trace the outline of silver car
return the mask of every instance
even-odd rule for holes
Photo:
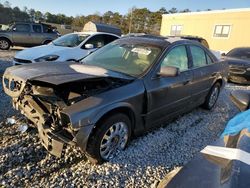
[[[7,50],[12,46],[20,46],[27,47],[40,45],[49,43],[53,40],[60,36],[60,35],[51,25],[40,23],[32,23],[20,22],[10,25],[10,27],[6,30],[1,30],[0,33],[0,49],[3,50]]]

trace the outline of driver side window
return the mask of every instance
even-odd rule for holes
[[[170,66],[175,67],[180,69],[180,71],[184,71],[188,69],[188,58],[186,48],[185,46],[178,46],[174,48],[165,56],[165,57],[162,62],[161,67]]]
[[[91,44],[95,47],[93,48],[100,48],[104,46],[104,41],[105,43],[103,35],[96,35],[92,37],[84,44]]]

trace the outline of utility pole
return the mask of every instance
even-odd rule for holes
[[[133,7],[131,10],[130,22],[129,27],[129,35],[131,32],[132,27],[133,15]]]

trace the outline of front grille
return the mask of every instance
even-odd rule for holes
[[[21,59],[17,58],[14,58],[14,61],[21,63],[32,63],[32,61],[28,60]]]

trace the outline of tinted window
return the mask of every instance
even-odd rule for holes
[[[16,26],[15,27],[17,32],[30,32],[30,25],[28,24],[16,24]]]
[[[231,50],[227,55],[227,56],[237,58],[250,60],[250,48],[238,48]]]
[[[195,46],[190,46],[190,48],[193,60],[193,67],[199,67],[203,66],[207,64],[206,61],[206,55],[204,50],[199,47]]]
[[[43,32],[46,33],[53,33],[53,28],[49,25],[43,25]]]
[[[211,58],[210,58],[208,54],[206,54],[207,60],[207,64],[212,64],[213,62]]]
[[[42,29],[40,25],[33,25],[32,28],[33,26],[33,31],[36,33],[41,33],[42,31]]]
[[[118,39],[118,37],[110,35],[105,35],[105,45],[117,39]]]
[[[183,71],[188,69],[188,59],[187,55],[186,48],[185,46],[178,46],[171,50],[164,59],[161,65],[162,66],[171,66],[176,67],[180,69],[180,71]]]
[[[105,44],[105,37],[102,35],[96,35],[92,37],[85,43],[88,44],[93,44],[94,48],[100,48],[104,46]]]

